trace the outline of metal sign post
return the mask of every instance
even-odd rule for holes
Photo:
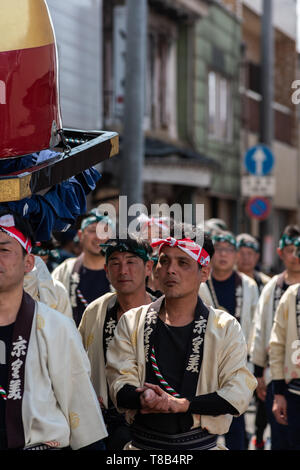
[[[265,145],[259,145],[252,147],[245,153],[244,160],[244,167],[248,174],[241,176],[241,192],[242,196],[252,198],[262,198],[263,201],[266,198],[273,198],[275,194],[275,178],[271,173],[274,167],[275,159],[273,154],[269,147]],[[255,217],[255,213],[248,208],[251,206],[251,199],[247,206],[246,211],[249,217]],[[268,217],[270,210],[266,211],[267,216],[259,220],[264,220]],[[268,207],[270,204],[269,200]]]

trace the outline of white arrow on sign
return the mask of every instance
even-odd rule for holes
[[[256,175],[261,176],[263,175],[263,164],[266,158],[266,156],[262,149],[259,147],[255,153],[254,152],[253,159],[256,164]]]

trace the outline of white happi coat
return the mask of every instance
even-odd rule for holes
[[[300,379],[300,339],[298,335],[296,320],[296,300],[299,284],[294,284],[288,288],[281,298],[276,311],[270,337],[269,348],[269,357],[272,380],[285,380],[287,384],[293,379]]]
[[[71,276],[75,263],[76,262],[78,258],[74,257],[70,258],[68,258],[65,260],[55,268],[51,274],[52,278],[61,282],[65,287],[68,293],[69,293],[70,289],[70,280]]]
[[[24,276],[24,289],[33,299],[41,302],[71,318],[73,318],[71,305],[68,294],[63,284],[56,280],[52,279],[51,275],[45,263],[39,256],[35,256],[35,265],[32,271],[28,273]]]
[[[107,436],[106,429],[98,401],[90,380],[90,365],[79,334],[73,321],[42,303],[36,301],[36,305],[25,366],[25,381],[22,405],[22,414],[26,446],[47,442],[56,447],[65,447],[70,445],[75,450],[88,445]]]
[[[254,313],[257,306],[258,301],[259,297],[259,293],[257,285],[255,281],[251,278],[243,273],[238,272],[242,279],[243,301],[241,313],[240,317],[240,321],[241,327],[245,337],[248,348],[248,352],[249,354],[250,345],[252,334]],[[208,306],[214,306],[214,302],[208,287],[206,283],[201,283],[199,291],[199,295],[203,302]]]
[[[264,284],[262,285],[266,285],[272,278],[264,273],[260,271],[256,271],[256,272],[260,278],[262,283]]]
[[[279,275],[275,275],[264,287],[261,293],[254,318],[253,330],[250,347],[250,359],[252,363],[265,369],[264,376],[266,384],[269,384],[271,380],[270,371],[268,365],[269,342],[274,318],[273,319],[274,299],[275,291]]]
[[[74,265],[79,258],[69,258],[64,261],[54,269],[52,273],[51,273],[53,280],[57,280],[61,282],[65,287],[70,297],[71,306],[76,308],[77,303],[76,296],[76,292],[70,292],[71,278],[73,274]],[[110,289],[113,293],[114,289],[110,284]],[[78,274],[76,273],[73,275],[78,278]]]
[[[257,384],[256,380],[246,367],[247,353],[247,347],[239,323],[228,313],[210,308],[204,342],[203,359],[198,379],[196,396],[216,392],[238,410],[240,414],[246,411]],[[107,362],[106,373],[110,391],[110,396],[117,407],[117,395],[119,391],[126,383],[138,387],[145,383],[146,365],[144,343],[144,329],[146,312],[149,308],[155,311],[152,304],[133,309],[123,314],[116,328],[114,337],[110,343],[107,353]],[[228,432],[232,419],[232,415],[227,414],[215,417],[202,415],[193,415],[194,421],[193,427],[201,427],[207,429],[209,433],[221,435]],[[136,410],[118,410],[126,413],[126,418],[129,423],[133,421]],[[162,299],[155,302],[156,308],[155,312],[158,314]]]
[[[85,310],[78,328],[81,335],[84,347],[86,349],[91,365],[91,379],[98,398],[102,398],[104,406],[108,408],[108,390],[105,372],[104,345],[103,344],[103,331],[107,310],[116,301],[116,293],[107,293],[102,296],[91,303]]]

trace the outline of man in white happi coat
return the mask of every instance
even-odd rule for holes
[[[259,296],[258,289],[256,282],[248,276],[243,273],[237,271],[235,267],[237,259],[237,246],[236,239],[231,232],[220,232],[212,235],[215,252],[212,262],[212,268],[210,276],[206,282],[201,284],[199,294],[202,300],[206,305],[226,311],[232,315],[239,321],[249,349],[253,319]],[[227,447],[231,450],[244,450],[247,445],[244,416],[233,419],[229,432],[225,437]]]
[[[269,366],[269,343],[271,331],[277,307],[282,296],[290,285],[300,282],[300,266],[297,259],[294,255],[296,247],[300,239],[300,229],[296,226],[291,225],[286,227],[279,242],[277,253],[281,259],[285,268],[283,272],[277,275],[273,276],[263,289],[260,297],[255,315],[252,341],[250,349],[250,359],[254,366],[254,373],[258,381],[258,386],[256,392],[259,398],[265,402],[267,415],[271,430],[271,450],[285,450],[288,446],[288,439],[286,426],[281,424],[276,421],[272,412],[273,399],[274,399]]]
[[[119,411],[125,411],[127,420],[131,425],[133,439],[124,449],[156,449],[181,451],[196,449],[218,449],[217,436],[228,432],[233,416],[243,413],[247,408],[256,386],[256,380],[247,368],[247,347],[239,323],[226,312],[206,307],[198,296],[200,282],[204,282],[208,278],[210,258],[213,253],[212,243],[207,237],[201,245],[188,238],[178,239],[170,237],[156,241],[152,246],[160,248],[157,272],[165,295],[151,304],[130,310],[121,317],[107,353],[107,376],[112,400]]]
[[[278,307],[276,311],[270,338],[269,349],[270,366],[273,390],[274,393],[273,412],[278,423],[286,427],[287,431],[288,446],[285,450],[300,450],[300,283],[296,283],[288,288],[281,298]]]
[[[11,212],[5,212],[0,215],[0,449],[30,450],[44,450],[68,448],[76,449],[104,449],[103,439],[107,434],[100,407],[90,379],[90,365],[79,334],[73,321],[45,304],[34,300],[23,288],[25,273],[29,273],[34,267],[34,257],[31,253],[33,236],[27,220]]]
[[[260,245],[256,238],[247,233],[241,233],[236,237],[237,245],[237,270],[245,274],[255,280],[260,294],[263,288],[271,279],[271,278],[259,270],[257,268],[260,256]],[[265,443],[264,438],[264,433],[268,423],[265,404],[255,393],[256,410],[255,425],[255,434],[254,445],[256,450],[264,450]]]
[[[104,243],[110,236],[110,231],[113,224],[110,218],[100,213],[96,210],[92,210],[82,219],[80,229],[78,233],[82,249],[82,253],[77,257],[67,259],[55,268],[51,274],[53,279],[61,282],[67,290],[71,303],[75,323],[78,326],[81,320],[84,310],[92,301],[111,290],[109,282],[104,269],[105,259],[99,243]]]
[[[109,396],[105,373],[106,357],[108,346],[113,337],[116,326],[124,312],[138,306],[151,303],[154,299],[146,290],[146,279],[151,274],[153,262],[151,259],[152,249],[146,241],[133,239],[129,235],[127,239],[118,239],[110,240],[101,246],[105,254],[105,269],[109,280],[116,292],[108,293],[97,299],[88,306],[83,315],[79,328],[80,333],[91,364],[91,379],[98,398],[102,406],[104,417],[109,435],[105,442],[108,450],[122,450],[124,446],[130,439],[130,430],[123,415],[116,410]]]
[[[259,295],[264,287],[271,278],[267,275],[261,271],[257,269],[260,257],[260,245],[258,241],[251,235],[247,233],[243,233],[236,236],[237,248],[237,270],[245,274],[251,278],[255,280],[259,290]]]
[[[61,282],[52,278],[46,264],[40,257],[35,255],[34,258],[35,263],[33,268],[30,272],[25,274],[24,279],[24,289],[33,299],[41,302],[69,317],[69,318],[73,318],[71,305],[67,290]]]

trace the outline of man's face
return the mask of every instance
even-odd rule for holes
[[[32,270],[34,266],[34,256],[30,254],[23,255],[23,251],[21,245],[15,239],[0,231],[0,292],[8,292],[19,286],[23,286],[24,275]]]
[[[199,269],[199,264],[187,254],[177,247],[172,247],[164,246],[161,250],[156,270],[160,286],[166,297],[167,298],[180,298],[185,297],[191,294],[198,294],[200,283],[206,281],[209,273],[209,267]]]
[[[254,269],[259,259],[259,255],[256,251],[251,248],[247,247],[242,247],[238,250],[237,255],[237,266],[239,271],[244,272],[252,272]]]
[[[108,237],[104,239],[102,239],[98,238],[96,228],[97,228],[97,224],[96,222],[87,226],[83,231],[79,231],[78,234],[81,244],[83,252],[87,252],[92,255],[96,256],[100,256],[102,254],[101,251],[101,247],[99,246],[101,243],[105,243],[108,239]]]
[[[127,252],[119,252],[117,251],[112,253],[107,262],[105,269],[109,280],[118,293],[125,294],[131,294],[141,289],[145,289],[146,276],[150,276],[152,268],[153,262],[151,261],[144,262],[141,258],[133,253]]]
[[[300,272],[300,263],[299,258],[295,256],[295,252],[296,248],[294,245],[288,245],[290,246],[286,246],[282,249],[277,248],[277,252],[283,263],[286,269],[291,272],[298,273]]]
[[[217,269],[220,271],[228,272],[233,270],[236,262],[237,256],[236,250],[234,246],[227,242],[218,242],[214,245],[215,251],[212,261],[212,265],[213,269]]]

